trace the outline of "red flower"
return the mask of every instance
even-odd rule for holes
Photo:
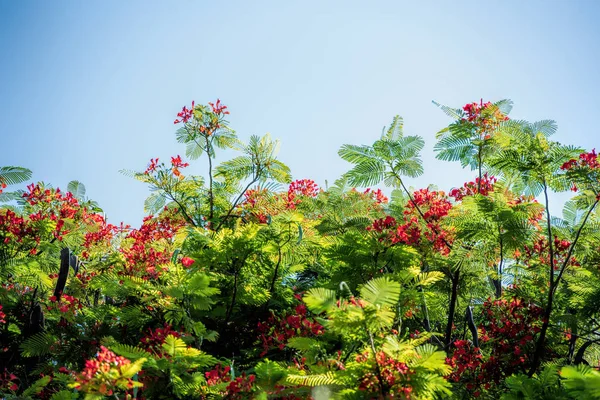
[[[187,123],[190,118],[192,118],[193,114],[194,106],[195,104],[193,100],[192,102],[191,109],[187,109],[186,105],[182,109],[182,111],[177,114],[177,116],[182,119],[175,119],[174,124],[177,124],[181,122],[186,123]]]
[[[171,157],[171,163],[174,168],[184,168],[190,165],[188,164],[190,163],[183,163],[180,155],[176,156],[178,157]]]
[[[196,261],[189,257],[183,257],[181,261],[182,265],[186,267],[187,268],[191,267],[195,262]]]
[[[153,157],[150,161],[150,164],[144,172],[144,174],[148,175],[149,173],[153,172],[157,169],[158,165],[159,158],[154,159]]]
[[[229,114],[229,111],[226,111],[227,107],[228,106],[222,105],[221,104],[220,99],[217,99],[216,104],[210,102],[208,103],[211,107],[213,113],[217,115],[224,115]]]

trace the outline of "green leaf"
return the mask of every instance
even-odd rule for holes
[[[32,396],[41,392],[47,384],[51,381],[51,377],[49,376],[45,376],[37,380],[28,388],[22,393],[22,396],[25,397]]]
[[[328,310],[335,305],[336,301],[336,293],[331,290],[323,288],[313,288],[308,291],[305,295],[303,300],[311,311],[317,314],[319,314]]]
[[[285,368],[274,362],[267,359],[267,360],[261,362],[256,365],[255,370],[256,375],[261,385],[265,385],[269,387],[273,387],[279,382],[287,376],[287,372]]]
[[[32,173],[29,169],[24,168],[20,167],[8,166],[0,167],[0,183],[4,183],[8,185],[12,185],[21,183],[31,179]]]
[[[166,198],[164,196],[162,192],[154,192],[149,195],[144,202],[144,211],[149,214],[155,214],[163,208],[166,202]]]
[[[127,378],[131,378],[139,372],[142,368],[147,359],[145,358],[141,358],[132,363],[120,366],[120,369],[121,375]]]
[[[187,346],[183,340],[179,338],[174,337],[173,335],[169,335],[165,340],[162,346],[163,350],[170,356],[174,356],[178,355],[187,349]]]
[[[399,299],[400,293],[400,283],[393,281],[386,277],[380,277],[372,280],[363,285],[360,290],[360,297],[374,306],[383,307],[391,307],[395,306]]]
[[[298,226],[298,237],[297,244],[300,244],[302,240],[303,236],[303,230],[301,225],[299,223]]]
[[[86,190],[85,185],[78,181],[74,180],[70,182],[69,182],[67,186],[67,191],[73,194],[73,196],[79,200],[83,200],[85,198]]]

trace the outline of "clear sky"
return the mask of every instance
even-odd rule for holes
[[[510,98],[516,103],[511,117],[533,121],[550,117],[560,124],[556,140],[591,148],[600,146],[600,135],[597,130],[600,53],[600,1],[567,0],[523,1],[246,1],[20,1],[0,0],[0,165],[16,165],[31,168],[36,179],[64,188],[71,179],[85,182],[90,197],[98,201],[114,224],[123,221],[139,226],[143,213],[143,201],[148,193],[146,186],[118,173],[122,169],[143,170],[151,157],[167,158],[185,151],[174,139],[176,112],[193,100],[204,103],[220,98],[231,109],[230,123],[242,139],[268,132],[282,141],[280,158],[291,167],[294,178],[313,178],[320,184],[333,181],[349,168],[336,154],[343,143],[366,144],[373,142],[396,113],[404,116],[406,133],[422,135],[426,141],[424,156],[426,174],[408,183],[419,188],[431,183],[447,190],[475,177],[473,172],[461,170],[458,165],[434,160],[434,134],[451,121],[430,100],[458,107],[470,101]],[[201,174],[205,166],[201,158],[191,169]]]

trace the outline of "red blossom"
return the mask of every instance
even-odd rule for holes
[[[5,390],[16,392],[20,386],[16,382],[19,381],[18,377],[14,374],[9,372],[5,369],[3,373],[0,376],[0,392],[7,394]]]
[[[259,338],[263,346],[263,351],[260,356],[264,356],[271,349],[275,348],[284,349],[289,339],[295,337],[309,337],[318,336],[324,333],[324,328],[313,318],[308,316],[307,307],[303,304],[298,304],[295,309],[293,314],[285,314],[278,316],[272,313],[270,317],[264,322],[259,322],[258,325]]]
[[[581,153],[578,160],[572,159],[566,162],[561,166],[561,170],[582,169],[588,168],[593,170],[600,169],[600,163],[598,160],[598,156],[593,148],[592,151],[588,153]]]
[[[392,399],[398,396],[401,398],[410,399],[413,389],[411,385],[411,377],[414,373],[406,363],[395,360],[387,355],[382,351],[376,353],[375,360],[377,368],[363,375],[360,379],[358,389],[375,394],[379,392],[380,388],[383,387],[384,391],[389,394]],[[356,361],[360,363],[365,363],[370,361],[369,353],[367,352],[357,356]]]
[[[145,169],[144,174],[148,175],[149,174],[152,172],[153,172],[158,168],[158,164],[159,158],[152,158],[150,161],[150,163],[146,170]]]
[[[381,190],[382,189],[372,190],[371,188],[367,188],[364,192],[364,194],[369,194],[377,204],[388,203],[389,199],[385,196]]]
[[[189,119],[193,118],[193,112],[195,105],[194,101],[192,101],[191,107],[189,110],[185,105],[182,109],[182,111],[177,114],[178,119],[174,119],[174,124],[177,124],[183,122],[183,123],[187,123]]]
[[[75,387],[82,392],[91,393],[98,393],[107,396],[111,396],[114,392],[118,380],[127,379],[129,387],[133,387],[133,379],[119,377],[120,373],[115,374],[111,374],[111,370],[131,363],[131,361],[121,356],[117,355],[102,345],[99,351],[94,359],[86,360],[84,369],[79,373],[75,375]]]
[[[177,338],[183,336],[178,332],[173,330],[171,325],[165,323],[163,328],[149,329],[147,334],[140,340],[144,347],[148,352],[152,352],[162,357],[163,353],[163,349],[162,346],[168,336],[172,336]]]
[[[181,261],[182,265],[187,268],[191,267],[195,262],[196,261],[189,257],[183,257]]]
[[[499,126],[501,122],[510,119],[506,115],[501,112],[498,107],[490,102],[484,103],[482,98],[479,103],[475,102],[466,104],[463,109],[466,115],[461,119],[461,123],[468,123],[474,126],[481,139],[486,140],[491,139],[491,132]]]
[[[467,182],[460,188],[456,188],[451,190],[449,194],[450,197],[454,197],[457,202],[468,196],[472,196],[478,193],[479,178],[476,178],[475,181]],[[479,192],[479,193],[486,196],[493,191],[493,186],[497,179],[492,176],[488,176],[486,172],[482,177]]]
[[[175,156],[177,157],[171,157],[171,163],[174,168],[184,168],[189,166],[189,163],[183,163],[180,155]]]
[[[482,306],[483,324],[479,326],[481,344],[490,348],[490,355],[485,359],[481,351],[466,340],[459,340],[454,342],[454,350],[451,357],[445,361],[454,369],[447,379],[456,382],[462,382],[473,395],[478,391],[489,389],[491,385],[496,385],[508,376],[519,371],[527,370],[530,364],[529,356],[535,348],[535,336],[540,330],[542,320],[543,308],[516,298],[510,300],[503,299],[495,300],[487,300]]]
[[[289,185],[287,197],[287,207],[290,209],[294,209],[300,202],[300,198],[297,196],[315,197],[318,195],[319,191],[318,185],[312,180],[308,179],[302,179],[294,181]]]
[[[216,104],[214,104],[211,102],[208,103],[210,106],[213,113],[217,115],[225,115],[230,114],[229,111],[226,111],[227,107],[228,106],[222,105],[220,99],[217,99]]]

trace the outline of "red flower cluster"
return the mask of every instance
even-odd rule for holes
[[[481,341],[490,343],[493,347],[490,356],[485,365],[486,375],[496,383],[505,377],[519,370],[526,369],[530,360],[528,354],[532,354],[535,345],[534,338],[541,328],[543,311],[541,307],[521,300],[514,297],[511,301],[504,299],[484,302],[483,306],[484,324],[480,325],[481,335]]]
[[[414,374],[405,363],[392,359],[381,351],[376,354],[376,362],[379,368],[381,379],[381,383],[377,373],[373,372],[369,372],[360,378],[359,390],[375,393],[379,392],[380,384],[383,385],[384,392],[388,394],[390,398],[394,398],[400,396],[407,399],[411,399],[412,388],[410,385],[411,375]],[[365,362],[369,359],[367,354],[357,355],[357,362]]]
[[[58,300],[56,296],[51,296],[49,299],[59,311],[63,313],[68,313],[75,314],[76,310],[84,308],[83,307],[80,301],[74,297],[69,295],[63,294]],[[52,310],[53,308],[51,305],[47,310]]]
[[[228,366],[222,368],[221,364],[217,364],[214,369],[205,373],[206,380],[209,386],[213,386],[221,383],[230,381],[230,371],[232,369]]]
[[[195,105],[194,101],[192,101],[191,105],[191,109],[188,109],[185,105],[182,109],[182,111],[177,114],[178,119],[174,119],[174,124],[177,124],[183,122],[183,123],[187,123],[189,119],[193,118],[193,112]]]
[[[75,385],[77,389],[87,393],[92,393],[96,392],[109,397],[113,394],[116,383],[115,375],[122,379],[127,379],[127,383],[130,388],[134,387],[132,378],[124,378],[119,376],[120,374],[110,374],[111,369],[130,364],[130,360],[117,355],[105,347],[101,345],[100,350],[97,354],[95,359],[87,360],[83,371],[75,376],[76,380]]]
[[[262,197],[267,194],[268,190],[263,188],[258,188],[254,189],[251,189],[247,190],[244,194],[244,204],[249,204],[247,205],[255,206],[257,203],[261,198]]]
[[[87,271],[83,271],[76,274],[76,278],[80,281],[81,285],[83,288],[87,287],[87,286],[92,279],[94,277],[98,274],[96,273],[98,272],[92,271],[88,273]]]
[[[179,168],[184,168],[189,166],[189,163],[186,163],[182,162],[181,156],[178,155],[177,157],[171,157],[172,170],[173,174],[174,175],[180,179],[183,179],[183,176],[179,170]]]
[[[561,166],[561,170],[568,170],[580,168],[596,169],[600,169],[600,163],[598,160],[598,156],[595,151],[595,148],[591,152],[587,153],[581,153],[578,160],[572,159],[566,162]]]
[[[145,169],[144,174],[148,175],[152,172],[153,172],[157,169],[159,164],[158,165],[159,158],[152,158],[150,161],[150,163],[146,170]]]
[[[266,322],[259,322],[258,325],[259,338],[263,346],[262,358],[270,349],[277,347],[280,351],[284,349],[289,339],[293,337],[304,337],[317,336],[324,333],[324,328],[312,318],[307,317],[307,309],[304,304],[300,304],[295,307],[295,312],[292,314],[284,315],[280,317],[272,314]]]
[[[243,395],[244,394],[251,393],[253,390],[253,385],[255,381],[255,375],[246,376],[246,374],[242,372],[242,376],[235,378],[227,387],[227,398],[236,399],[244,399],[248,397]]]
[[[131,246],[125,246],[121,247],[120,252],[125,256],[126,266],[125,274],[133,274],[141,272],[144,279],[157,278],[166,267],[171,258],[171,253],[166,250],[159,250],[156,246],[157,242],[162,240],[168,243],[174,236],[176,232],[183,224],[182,220],[177,220],[166,214],[162,214],[157,219],[150,216],[144,218],[142,226],[138,229],[131,230],[125,239],[133,239]]]
[[[183,257],[181,261],[182,265],[187,268],[191,267],[195,262],[196,261],[189,257]]]
[[[600,162],[594,148],[591,152],[580,154],[579,159],[572,159],[564,163],[561,167],[561,169],[567,172],[567,176],[573,179],[573,183],[571,189],[572,191],[577,192],[578,190],[577,183],[583,184],[587,187],[591,186],[594,192],[598,192],[598,183],[600,183]],[[600,200],[600,194],[598,194],[596,198]]]
[[[225,393],[222,393],[226,398],[237,399],[247,398],[241,395],[244,393],[248,393],[252,392],[255,379],[255,375],[246,376],[244,372],[242,376],[235,378],[232,382],[230,374],[231,368],[228,366],[222,368],[221,364],[217,364],[214,369],[205,373],[207,384],[210,387],[220,384],[229,382]]]
[[[18,243],[22,243],[27,238],[32,239],[36,244],[39,243],[40,239],[30,224],[27,224],[24,218],[19,216],[14,212],[9,209],[6,209],[4,214],[0,214],[0,238],[4,244],[8,244],[13,240]]]
[[[221,105],[220,99],[217,99],[216,104],[214,104],[211,102],[208,103],[210,106],[213,113],[217,115],[225,115],[230,114],[228,110],[226,112],[227,106],[223,105]]]
[[[258,187],[255,189],[249,189],[244,194],[244,201],[238,206],[244,210],[243,215],[247,218],[259,223],[267,223],[268,219],[268,215],[273,215],[278,213],[278,210],[270,200],[281,200],[282,196],[287,198],[287,194],[283,194],[280,196],[270,196],[268,189]]]
[[[336,303],[336,307],[340,308],[341,309],[345,309],[350,305],[357,307],[364,308],[366,304],[362,299],[354,297],[355,296],[350,296],[348,300],[337,300]]]
[[[447,244],[450,240],[448,236],[448,232],[443,230],[440,223],[443,218],[448,215],[452,205],[443,191],[431,191],[428,189],[421,189],[413,193],[413,201],[409,201],[406,206],[404,213],[406,221],[410,217],[410,228],[414,229],[418,222],[417,213],[418,215],[417,207],[420,209],[426,222],[426,227],[424,234],[427,240],[432,243],[433,249],[444,255],[449,253],[450,250]],[[413,233],[411,237],[417,236]]]
[[[0,392],[5,393],[6,395],[6,391],[16,392],[19,386],[16,382],[18,378],[15,374],[7,372],[6,368],[0,376]]]
[[[108,245],[111,241],[116,233],[124,227],[120,228],[111,224],[107,224],[104,218],[98,214],[93,214],[90,218],[95,221],[96,229],[85,233],[84,238],[83,246],[86,250],[81,255],[84,259],[89,257],[89,252],[94,246],[103,245],[101,244]]]
[[[0,180],[0,194],[3,192],[3,188],[4,190],[7,186],[7,185],[3,179],[1,177]]]
[[[482,98],[479,103],[475,102],[466,104],[463,108],[466,114],[465,118],[460,119],[462,123],[467,122],[474,125],[477,129],[479,134],[483,135],[483,139],[486,140],[490,138],[489,133],[498,127],[501,122],[510,119],[500,111],[497,106],[489,102],[484,103]]]
[[[387,216],[384,218],[374,220],[373,224],[366,229],[369,231],[374,231],[380,233],[385,232],[383,231],[388,230],[397,225],[397,222],[395,218],[391,216]]]
[[[3,312],[2,311],[3,307],[4,306],[0,305],[0,323],[6,323],[5,317],[6,319],[6,314]]]
[[[460,188],[455,188],[450,191],[449,196],[454,197],[456,201],[461,201],[464,197],[476,195],[478,191],[477,187],[480,181],[478,177],[474,180],[476,181],[467,182]],[[479,193],[486,196],[493,191],[493,186],[497,180],[494,176],[488,176],[486,172],[482,177]]]
[[[454,343],[455,350],[451,358],[446,360],[453,370],[448,379],[466,384],[466,388],[477,398],[483,389],[489,389],[493,384],[497,384],[509,375],[528,369],[530,360],[528,354],[532,354],[535,346],[535,335],[539,332],[542,321],[543,309],[530,303],[526,303],[519,299],[515,298],[511,300],[502,299],[484,302],[482,311],[484,323],[478,327],[481,333],[480,337],[481,343],[491,347],[489,357],[485,360],[479,348],[474,348],[470,342],[463,340],[459,340]]]
[[[89,212],[88,208],[80,205],[77,199],[69,192],[64,194],[58,189],[45,189],[38,185],[32,184],[27,187],[28,191],[22,195],[30,208],[28,217],[20,216],[10,210],[4,210],[0,215],[0,241],[4,244],[18,244],[21,251],[26,250],[33,255],[37,253],[37,248],[42,240],[63,240],[63,236],[78,229],[78,224],[87,225],[85,229],[94,232],[100,229],[112,230],[112,226],[105,223],[104,219],[101,215]],[[90,241],[93,234],[89,234],[88,238]],[[109,234],[107,231],[97,235]],[[53,227],[50,231],[49,226]]]
[[[535,263],[538,263],[544,265],[549,265],[550,261],[548,240],[545,238],[541,238],[534,242],[532,247],[528,246],[524,246],[525,255],[525,259],[524,261],[526,265],[531,266]],[[567,240],[554,237],[553,244],[553,251],[554,269],[557,270],[564,262],[571,244],[571,242]],[[569,261],[569,265],[579,265],[579,264],[575,257],[571,256]]]
[[[312,180],[308,179],[303,179],[294,181],[289,185],[287,197],[287,208],[291,209],[295,209],[300,202],[300,199],[296,196],[316,197],[318,195],[319,191],[318,185]]]
[[[423,212],[425,207],[424,218],[427,222],[437,221],[446,216],[453,205],[448,201],[447,197],[443,191],[431,191],[428,189],[421,189],[413,193],[414,204],[411,200],[408,202],[404,214],[414,214],[414,211],[418,205]]]
[[[388,203],[389,199],[385,196],[381,190],[382,189],[372,190],[371,188],[367,188],[364,192],[364,194],[369,194],[377,204]]]
[[[443,192],[431,191],[427,189],[422,189],[414,193],[413,200],[408,202],[403,213],[403,223],[397,222],[395,218],[388,216],[385,218],[375,220],[366,230],[381,234],[378,241],[389,241],[391,244],[402,243],[410,245],[419,245],[421,242],[421,237],[423,233],[426,239],[432,243],[435,250],[446,255],[449,251],[447,244],[448,236],[447,232],[443,231],[440,225],[441,219],[447,215],[452,206]],[[417,207],[422,211],[426,222],[425,228],[421,227]]]
[[[177,337],[181,337],[180,333],[172,329],[171,325],[165,323],[163,328],[149,329],[149,333],[140,339],[141,343],[143,343],[144,347],[148,352],[157,354],[161,356],[163,355],[163,351],[162,346],[165,342],[165,339],[170,335]]]
[[[455,382],[466,382],[465,386],[467,390],[471,391],[474,397],[479,397],[482,384],[487,389],[491,386],[482,370],[483,361],[483,357],[479,348],[475,347],[468,340],[458,340],[453,343],[455,349],[451,358],[446,358],[446,363],[452,367],[453,371],[446,379]]]

